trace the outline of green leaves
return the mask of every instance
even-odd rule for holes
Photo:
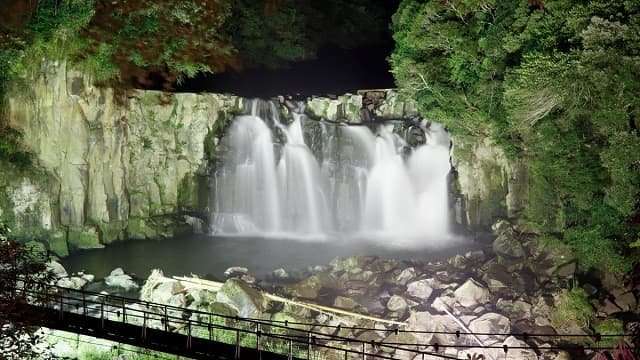
[[[522,157],[529,167],[529,205],[525,212],[527,219],[549,232],[569,231],[566,238],[585,259],[587,268],[596,266],[595,259],[588,260],[589,247],[598,248],[617,259],[630,252],[628,245],[637,239],[635,223],[640,210],[640,99],[640,7],[636,2],[621,0],[547,0],[544,9],[530,7],[525,1],[511,2],[431,1],[403,0],[393,19],[394,38],[397,44],[391,59],[393,73],[402,92],[417,99],[422,114],[431,120],[443,122],[454,134],[490,136],[512,156]],[[624,262],[603,265],[623,271],[630,269]],[[608,220],[608,226],[597,220],[595,214]]]

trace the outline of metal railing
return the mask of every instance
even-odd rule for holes
[[[487,346],[469,344],[427,344],[377,341],[373,340],[367,341],[340,335],[342,329],[376,331],[381,338],[402,333],[455,335],[455,339],[475,335],[516,336],[525,340],[536,337],[585,336],[577,335],[510,333],[499,334],[489,333],[468,333],[441,331],[423,331],[380,328],[354,327],[261,319],[232,316],[201,311],[193,309],[127,298],[108,294],[59,287],[51,285],[35,290],[20,288],[15,291],[26,299],[32,298],[45,299],[46,307],[57,311],[57,321],[64,321],[67,314],[76,314],[98,322],[98,326],[104,328],[106,320],[135,326],[139,333],[135,335],[143,348],[150,329],[185,335],[184,349],[191,351],[194,339],[235,345],[234,359],[240,359],[244,349],[254,349],[262,359],[261,353],[281,354],[288,359],[314,359],[318,358],[353,359],[393,359],[392,352],[400,350],[413,356],[418,355],[447,359],[459,359],[442,352],[448,348],[501,348],[505,353],[510,349],[543,349],[529,346],[517,346],[509,348],[503,345]],[[622,335],[596,335],[596,339],[606,336],[620,336]],[[596,350],[609,350],[610,348],[590,347]],[[548,350],[567,348],[558,346]]]

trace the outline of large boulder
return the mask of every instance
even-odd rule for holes
[[[259,317],[266,308],[267,306],[267,299],[263,296],[261,292],[251,287],[247,284],[240,280],[232,278],[226,281],[220,289],[216,297],[216,301],[228,305],[236,310],[239,316],[247,318],[250,317]]]
[[[456,343],[455,331],[461,330],[459,325],[448,315],[433,315],[428,312],[414,312],[407,320],[407,330],[418,331],[412,334],[418,339],[420,344],[432,344],[436,342],[440,344],[452,344]],[[450,334],[444,334],[444,332],[452,333]]]
[[[462,305],[466,307],[472,308],[484,303],[488,302],[490,297],[489,290],[473,279],[469,278],[468,280],[454,291],[454,295],[457,301]]]
[[[130,275],[125,274],[122,268],[115,268],[110,274],[110,275],[105,278],[105,283],[107,286],[121,288],[127,291],[135,290],[139,288],[139,284],[135,283]]]
[[[412,296],[415,297],[426,300],[430,297],[433,291],[432,285],[434,281],[433,279],[425,279],[412,282],[407,285],[407,293]]]
[[[469,324],[469,328],[472,332],[477,333],[493,333],[502,334],[510,332],[510,322],[508,318],[500,314],[496,313],[487,313],[473,320]],[[489,339],[492,337],[489,335],[478,335],[479,339],[484,341]]]

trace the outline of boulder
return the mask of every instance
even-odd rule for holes
[[[393,295],[388,301],[386,306],[389,311],[400,313],[404,312],[407,309],[408,305],[406,300],[402,297],[397,295]]]
[[[533,349],[519,348],[520,347],[529,347],[524,341],[518,339],[513,336],[509,336],[503,343],[503,347],[506,346],[507,351],[505,355],[504,359],[509,360],[537,360],[538,358]]]
[[[454,291],[454,296],[458,302],[462,305],[466,307],[472,308],[485,303],[489,301],[490,297],[489,290],[473,279],[470,278]]]
[[[258,317],[266,309],[267,303],[267,299],[258,291],[242,281],[233,278],[226,281],[220,289],[216,297],[216,301],[228,305],[237,310],[238,315],[242,317]]]
[[[341,287],[333,276],[329,274],[323,273],[319,273],[302,280],[297,283],[293,285],[289,288],[290,292],[295,296],[311,299],[318,297],[320,289],[325,288],[339,288]]]
[[[333,306],[339,308],[345,309],[348,310],[352,310],[356,308],[357,307],[361,306],[359,303],[352,299],[347,297],[342,296],[338,296],[334,299],[334,303]]]
[[[412,334],[417,338],[420,344],[431,344],[435,342],[442,344],[453,344],[456,342],[456,338],[455,334],[443,334],[437,332],[454,332],[458,330],[461,330],[457,323],[448,315],[433,315],[428,312],[414,312],[407,320],[407,330],[416,331],[418,332]]]
[[[405,285],[416,277],[416,272],[415,268],[411,267],[402,270],[399,275],[394,279],[396,283],[401,285]]]
[[[487,313],[477,318],[469,323],[469,328],[472,332],[477,333],[497,333],[501,334],[510,332],[510,322],[508,318],[500,314],[494,313]],[[492,337],[489,335],[478,335],[479,339],[484,341],[489,339]]]
[[[228,277],[235,276],[241,276],[248,273],[248,269],[245,267],[235,266],[233,266],[228,268],[224,271],[224,275]]]
[[[525,256],[525,252],[524,248],[514,233],[508,232],[499,235],[493,242],[492,247],[493,251],[497,254],[509,258],[516,259],[520,259]]]
[[[126,291],[134,290],[139,288],[139,285],[133,281],[132,277],[124,273],[123,268],[115,268],[110,274],[110,275],[105,278],[105,283],[107,286],[114,287],[122,288]]]
[[[56,286],[72,289],[79,290],[87,284],[86,280],[80,277],[74,277],[61,278],[56,282]]]
[[[63,278],[68,276],[68,274],[63,265],[58,262],[54,260],[50,261],[46,263],[48,269],[52,271],[54,274],[56,278]]]
[[[426,300],[430,297],[433,291],[432,285],[433,283],[433,279],[425,279],[412,282],[407,285],[407,293],[412,296],[422,299]]]
[[[271,274],[274,279],[288,279],[289,277],[289,275],[285,269],[281,268],[274,270]]]

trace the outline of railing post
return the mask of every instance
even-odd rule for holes
[[[212,316],[210,312],[209,314],[208,329],[209,337],[209,341],[212,341],[212,328],[211,324],[212,320]]]
[[[59,320],[63,320],[63,312],[64,314],[63,307],[64,303],[63,302],[63,295],[59,293]]]
[[[145,340],[146,340],[147,324],[147,313],[146,310],[143,314],[143,320],[142,335],[142,339]]]
[[[363,342],[362,345],[362,359],[365,360],[366,360],[366,342]]]
[[[290,339],[288,339],[288,360],[292,360],[292,340]]]
[[[260,323],[256,323],[256,337],[257,345],[256,343],[258,353],[259,355],[259,359],[261,360],[261,328]]]
[[[83,315],[86,316],[87,316],[87,312],[86,297],[84,290],[82,293],[83,310]]]
[[[125,298],[122,298],[122,308],[123,320],[122,318],[123,323],[126,323],[126,303]]]
[[[309,332],[307,332],[307,338],[308,342],[307,351],[307,360],[310,360],[311,358],[312,349],[311,338],[311,333]]]
[[[167,332],[168,330],[168,318],[167,307],[165,304],[164,309],[164,323],[165,327],[164,331]]]
[[[188,331],[187,342],[187,350],[191,350],[192,346],[191,326],[191,319],[187,320]]]
[[[103,297],[100,306],[100,312],[101,324],[101,328],[104,329],[104,299]]]
[[[239,360],[240,358],[240,332],[238,328],[237,327],[237,321],[236,324],[236,345],[235,360]]]

